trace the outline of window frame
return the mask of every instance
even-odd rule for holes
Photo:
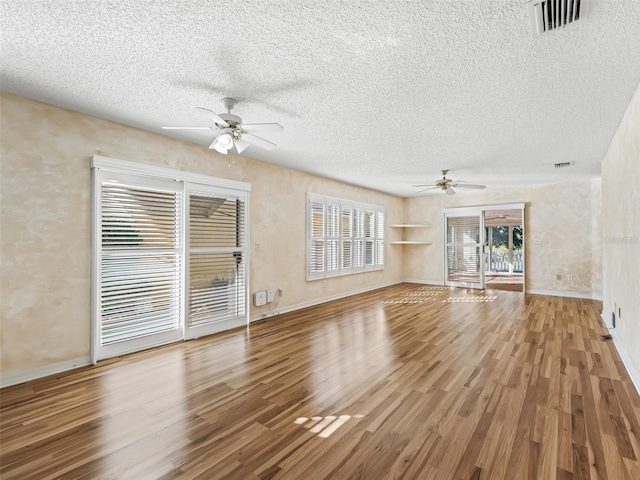
[[[311,281],[384,269],[385,211],[384,206],[376,205],[307,192],[306,213],[306,280]],[[313,231],[313,205],[321,205],[323,213],[323,227],[322,236]],[[338,246],[337,259],[337,268],[328,269],[328,259],[335,258],[327,253],[329,243],[336,241]],[[318,264],[312,258],[314,251],[312,246],[322,245],[323,269],[319,271],[314,267]],[[329,211],[337,211],[338,232],[329,228],[330,220]],[[343,230],[345,223],[345,210],[350,211],[348,224],[352,227],[350,234],[346,236]],[[345,244],[350,244],[350,267],[345,267]],[[366,249],[368,242],[372,247],[372,261],[367,264]],[[373,219],[373,224],[368,223],[368,219]]]

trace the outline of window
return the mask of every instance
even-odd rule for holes
[[[373,270],[381,270],[384,266],[384,207],[307,193],[307,227],[308,231],[307,248],[307,280],[312,280]]]
[[[92,357],[94,361],[178,340],[193,338],[244,325],[248,322],[247,267],[247,231],[246,224],[249,184],[95,156],[93,160],[93,215]]]

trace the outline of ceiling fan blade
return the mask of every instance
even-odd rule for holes
[[[247,148],[250,144],[250,143],[245,141],[240,138],[235,140],[234,144],[238,153],[240,153]]]
[[[452,187],[448,187],[445,191],[446,195],[452,195],[456,194],[455,189],[454,191]]]
[[[245,131],[250,132],[281,132],[284,130],[282,126],[276,123],[255,123],[253,124],[243,124],[242,127]]]
[[[462,183],[458,184],[451,185],[454,186],[457,188],[464,188],[481,189],[485,189],[486,187],[485,185],[471,184]]]
[[[163,126],[162,129],[173,130],[209,130],[213,128],[206,126],[205,126]]]
[[[416,193],[420,193],[431,190],[439,188],[438,186],[430,186],[427,188],[425,188],[416,192]]]
[[[223,126],[228,128],[229,124],[217,114],[214,112],[208,109],[201,107],[194,107],[197,109],[203,112],[212,119],[219,125]]]
[[[417,185],[412,185],[412,187],[437,187],[437,185],[433,184],[421,184]]]
[[[260,147],[269,150],[275,149],[277,146],[273,143],[249,133],[245,133],[242,137],[242,139],[249,143]]]

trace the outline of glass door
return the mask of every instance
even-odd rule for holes
[[[236,192],[226,192],[219,189],[206,189],[199,186],[187,188],[187,204],[188,226],[186,243],[187,247],[187,305],[185,338],[193,338],[214,333],[247,324],[248,316],[246,281],[246,198]]]
[[[483,218],[483,211],[479,209],[464,209],[463,211],[451,212],[445,212],[445,253],[446,257],[445,266],[445,284],[449,286],[476,288],[484,289],[483,248],[483,235],[484,231]]]

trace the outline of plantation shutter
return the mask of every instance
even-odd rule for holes
[[[360,208],[354,208],[354,244],[353,267],[358,268],[362,268],[364,265],[364,240],[365,236],[364,219],[364,210]]]
[[[341,218],[340,213],[340,205],[328,203],[326,206],[326,219],[327,223],[326,230],[326,271],[331,272],[340,269],[340,222]]]
[[[375,219],[376,219],[375,232],[375,265],[384,265],[384,213],[380,212],[376,212]]]
[[[375,221],[375,212],[370,211],[366,211],[365,216],[365,265],[374,265],[374,243]]]
[[[128,176],[111,175],[100,184],[99,249],[99,317],[97,324],[98,349],[97,357],[103,358],[180,338],[182,334],[181,323],[182,301],[182,195],[176,182],[153,180]]]
[[[307,279],[312,280],[373,270],[383,269],[384,263],[384,212],[382,207],[308,193],[307,198]]]
[[[353,243],[353,209],[350,207],[343,207],[342,210],[342,268],[347,269],[352,267]]]
[[[188,296],[187,339],[242,325],[246,322],[246,236],[245,232],[246,206],[244,199],[232,195],[228,196],[212,193],[190,191],[188,195],[189,216],[188,229]]]
[[[321,273],[325,272],[325,250],[324,246],[325,224],[325,206],[323,202],[315,201],[309,201],[309,208],[310,212],[309,219],[310,243],[309,244],[309,265],[308,270],[310,275]]]

